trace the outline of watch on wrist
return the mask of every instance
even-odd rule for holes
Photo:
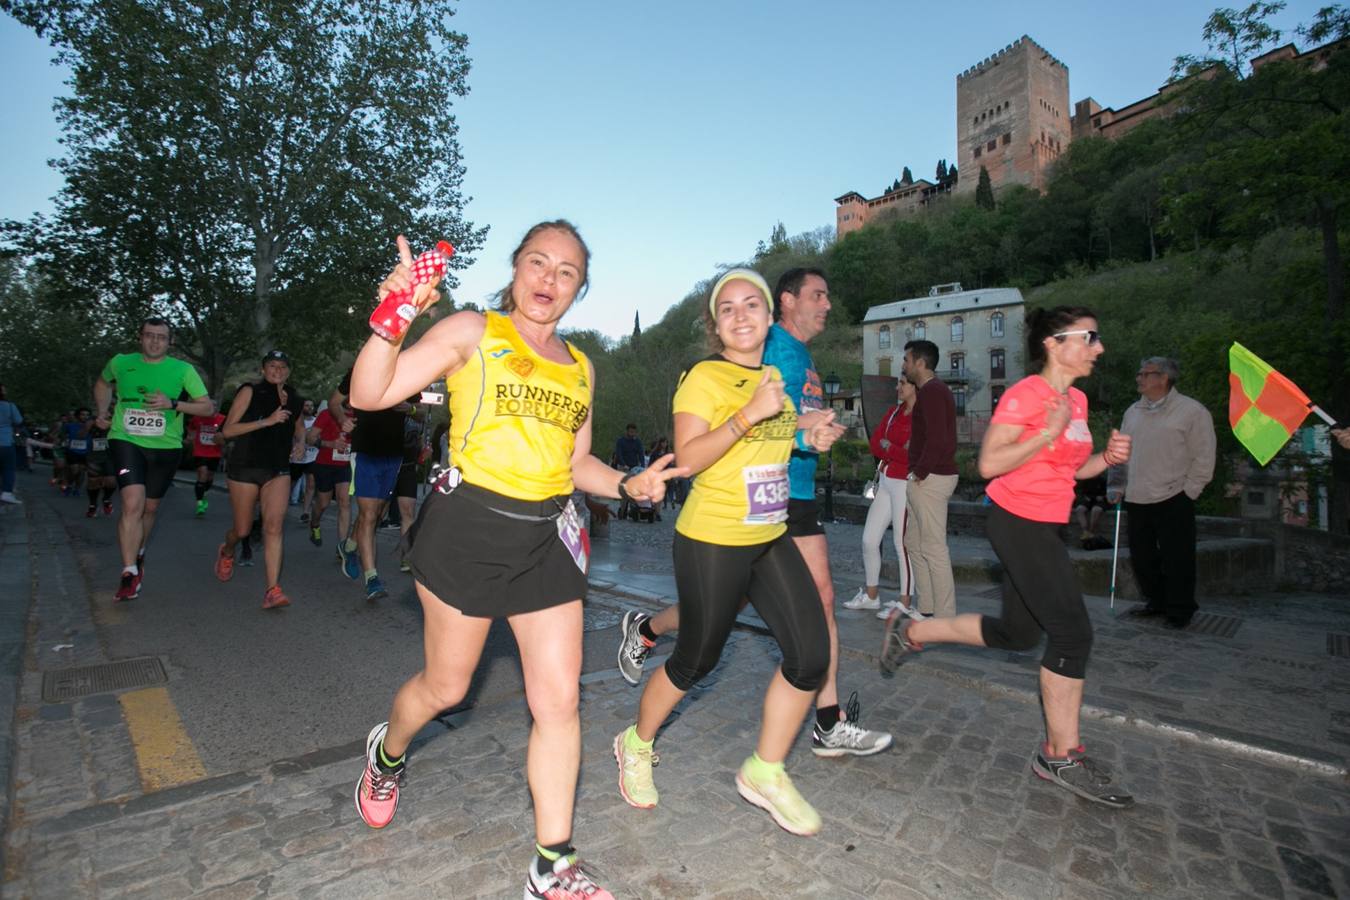
[[[617,486],[618,495],[620,500],[631,501],[634,499],[628,491],[625,484],[633,477],[632,473],[626,473],[620,479]]]
[[[178,407],[178,398],[172,398],[170,402],[171,406],[171,410],[176,411]]]

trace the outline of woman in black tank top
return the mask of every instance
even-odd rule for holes
[[[304,455],[303,399],[286,384],[290,371],[288,356],[275,349],[263,357],[262,380],[242,386],[236,394],[221,433],[232,442],[227,473],[233,520],[217,553],[214,572],[219,580],[227,581],[233,576],[235,545],[251,531],[254,506],[261,504],[264,535],[264,554],[267,586],[262,605],[264,609],[276,609],[290,604],[279,585],[283,546],[282,527],[290,492],[290,461]]]

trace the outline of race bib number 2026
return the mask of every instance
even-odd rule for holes
[[[127,434],[136,436],[149,437],[161,436],[165,434],[166,426],[166,418],[161,411],[129,408],[123,412],[123,428]]]

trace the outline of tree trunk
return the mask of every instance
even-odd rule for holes
[[[255,239],[255,298],[254,323],[259,355],[265,354],[270,348],[270,342],[272,278],[275,266],[275,241],[264,235],[258,235]]]
[[[1339,330],[1345,315],[1345,289],[1344,268],[1338,241],[1338,212],[1330,198],[1318,198],[1318,218],[1322,233],[1327,285],[1327,300],[1325,314],[1326,332],[1331,339],[1328,351],[1328,383],[1331,387],[1330,407],[1327,411],[1344,427],[1350,427],[1350,379],[1346,378],[1346,350]],[[1329,530],[1334,533],[1350,533],[1350,454],[1332,440],[1332,476],[1329,494]]]

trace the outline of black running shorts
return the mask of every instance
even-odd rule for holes
[[[787,534],[792,537],[805,537],[815,535],[824,535],[825,531],[819,517],[818,503],[813,499],[809,500],[790,499],[788,505]]]
[[[148,449],[129,441],[118,439],[109,439],[107,452],[112,471],[108,474],[115,474],[120,489],[135,485],[144,486],[146,499],[157,500],[163,497],[172,483],[181,453],[180,449]]]

